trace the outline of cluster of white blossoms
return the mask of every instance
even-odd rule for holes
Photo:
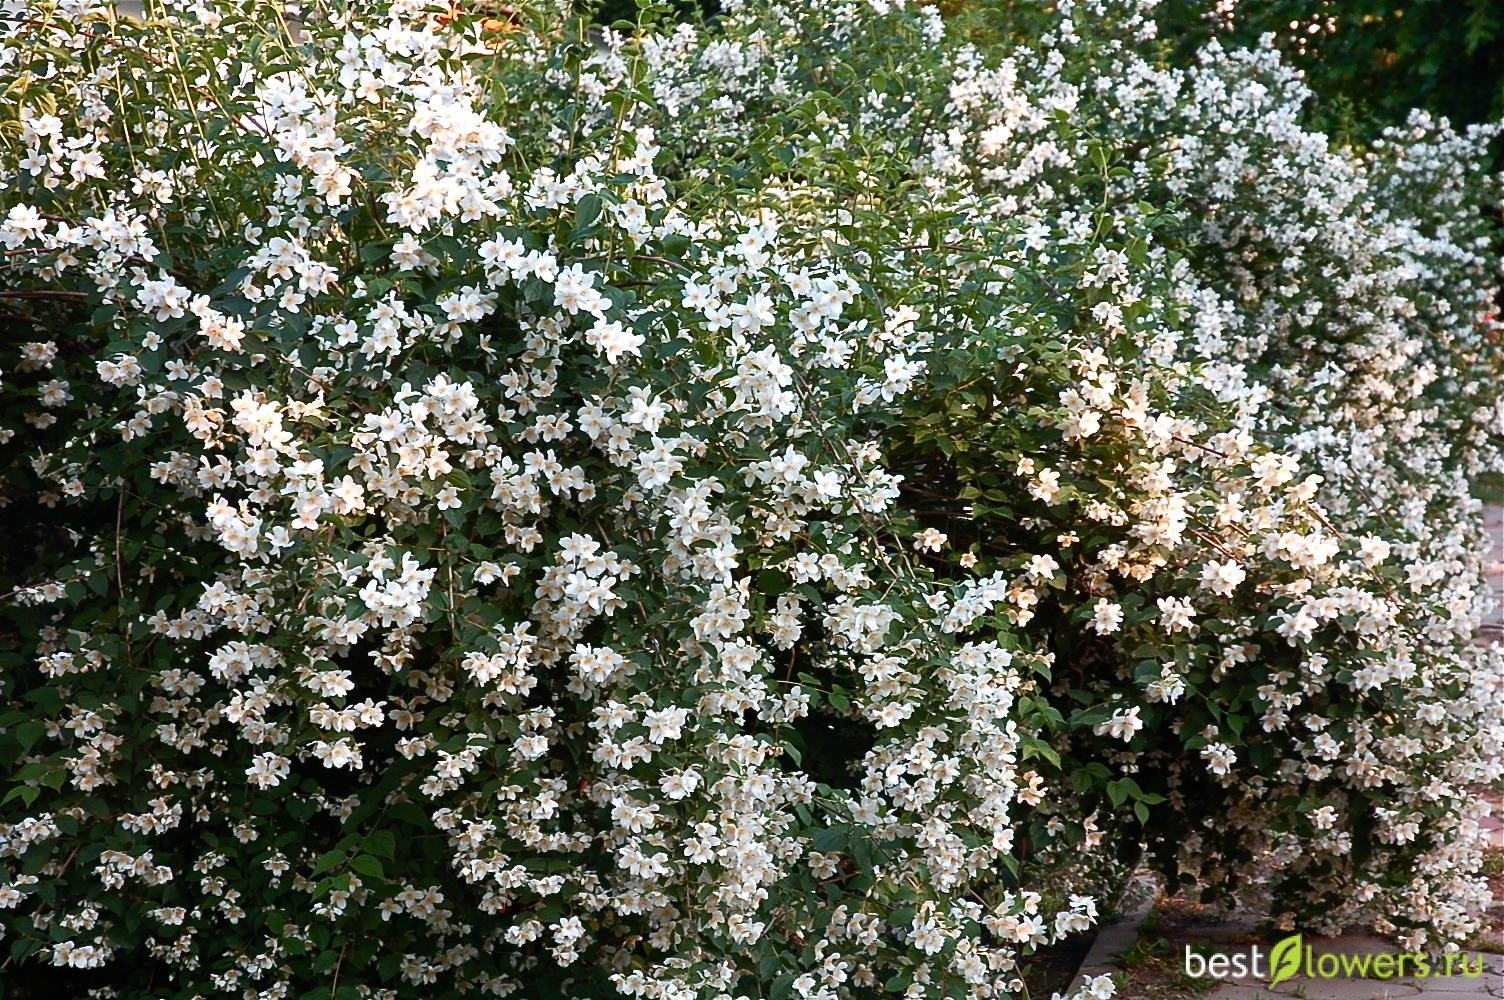
[[[1274,901],[1277,921],[1325,929],[1360,919],[1416,947],[1453,945],[1474,929],[1481,841],[1469,785],[1499,777],[1502,652],[1471,645],[1484,599],[1467,477],[1494,455],[1500,351],[1469,171],[1485,139],[1424,122],[1369,153],[1341,150],[1298,126],[1303,90],[1271,52],[1208,52],[1186,71],[1136,55],[1153,37],[1144,2],[1066,3],[1014,52],[981,51],[950,40],[936,10],[894,2],[732,3],[716,23],[589,37],[564,3],[521,3],[504,18],[416,0],[304,5],[295,32],[235,0],[156,1],[144,27],[72,0],[35,6],[0,45],[6,74],[0,309],[23,335],[6,361],[0,435],[32,458],[0,479],[0,502],[35,515],[37,537],[0,556],[25,576],[7,602],[22,633],[0,693],[0,742],[19,762],[0,813],[0,928],[22,964],[118,968],[122,989],[170,979],[189,996],[569,995],[721,1000],[1016,996],[1032,950],[1089,928],[1140,843],[1163,873]]]
[[[1103,198],[1131,218],[1155,202],[1179,202],[1198,235],[1181,260],[1164,263],[1174,283],[1154,309],[1178,307],[1184,325],[1155,329],[1147,348],[1177,359],[1180,379],[1229,407],[1215,435],[1200,414],[1144,416],[1132,396],[1108,393],[1062,392],[1064,439],[1092,436],[1114,416],[1141,433],[1146,455],[1120,467],[1145,495],[1116,497],[1136,541],[1103,547],[1085,571],[1092,628],[1132,660],[1132,687],[1102,675],[1095,690],[1176,703],[1188,686],[1235,713],[1224,720],[1188,711],[1176,724],[1199,734],[1200,761],[1156,748],[1114,759],[1146,771],[1162,770],[1181,795],[1211,779],[1229,791],[1217,812],[1165,831],[1186,867],[1273,902],[1277,922],[1331,931],[1362,920],[1416,948],[1467,933],[1484,888],[1476,880],[1479,810],[1466,788],[1497,777],[1501,686],[1498,649],[1472,644],[1488,594],[1480,575],[1481,534],[1469,485],[1479,471],[1498,468],[1504,399],[1498,391],[1500,334],[1491,314],[1497,267],[1471,184],[1484,184],[1476,166],[1495,126],[1459,134],[1421,114],[1367,151],[1340,150],[1299,124],[1309,93],[1271,49],[1227,52],[1212,44],[1191,69],[1171,69],[1144,56],[1155,24],[1130,4],[1069,4],[1051,45],[1022,47],[999,66],[964,65],[950,91],[954,108],[973,123],[934,138],[935,185],[973,184],[1033,231],[1068,230]],[[1083,257],[1082,283],[1118,293],[1092,309],[1109,338],[1156,288],[1099,246]],[[1075,165],[1097,156],[1100,186],[1070,190],[1056,181],[1038,140],[1017,142],[1020,133],[1045,137]],[[1307,809],[1344,809],[1360,830],[1328,837],[1270,807],[1293,793]],[[1051,111],[1090,111],[1090,135],[1052,132]],[[1421,832],[1430,842],[1399,871],[1390,848]],[[1099,455],[1088,452],[1058,466],[1082,478],[1100,476]],[[1238,761],[1262,753],[1261,774],[1240,773]],[[1124,607],[1163,592],[1147,615]],[[1257,710],[1251,719],[1234,716],[1239,702]],[[1389,710],[1354,710],[1370,697]]]

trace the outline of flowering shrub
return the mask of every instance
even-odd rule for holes
[[[1317,94],[1335,98],[1338,105],[1395,125],[1404,122],[1412,108],[1422,106],[1461,122],[1484,122],[1504,111],[1504,82],[1499,77],[1498,56],[1504,31],[1504,14],[1480,0],[1452,4],[1434,0],[1402,5],[1383,0],[1358,0],[1349,4],[1316,6],[1283,0],[1247,0],[1218,4],[1213,11],[1191,5],[1162,5],[1156,12],[1163,33],[1172,34],[1187,53],[1214,34],[1251,43],[1265,33],[1274,33],[1278,47],[1306,74]]]
[[[10,639],[0,742],[17,759],[0,816],[1,899],[11,967],[79,969],[73,983],[123,995],[313,995],[996,996],[1020,991],[1020,963],[1034,947],[1089,927],[1142,842],[1167,878],[1191,873],[1216,896],[1269,896],[1283,925],[1367,921],[1417,947],[1456,943],[1484,894],[1472,782],[1498,776],[1500,654],[1470,645],[1482,598],[1465,475],[1496,454],[1498,350],[1470,171],[1484,140],[1425,123],[1371,153],[1338,150],[1296,125],[1303,90],[1272,54],[1212,51],[1186,74],[1143,58],[1151,27],[1134,3],[1069,4],[1015,52],[950,43],[937,14],[887,4],[743,5],[708,28],[648,28],[595,45],[580,20],[537,4],[472,17],[410,1],[313,7],[294,38],[247,3],[155,4],[146,23],[111,22],[83,3],[34,5],[0,50],[8,76],[0,301],[17,336],[6,363],[4,500],[33,530],[5,551]]]
[[[1166,795],[1188,797],[1196,808],[1161,817],[1149,830],[1173,879],[1173,853],[1204,880],[1273,897],[1275,919],[1287,928],[1300,919],[1324,931],[1366,921],[1414,948],[1465,933],[1478,897],[1470,784],[1496,777],[1498,654],[1469,646],[1483,591],[1475,555],[1481,545],[1468,478],[1499,457],[1498,335],[1490,311],[1492,262],[1473,184],[1493,128],[1459,136],[1422,116],[1362,157],[1334,150],[1298,125],[1305,90],[1272,53],[1207,51],[1191,73],[1163,71],[1136,53],[1151,28],[1129,17],[1105,40],[1062,27],[1060,41],[1088,52],[1031,115],[1017,93],[1017,80],[1049,78],[1054,55],[1020,51],[998,71],[980,67],[952,92],[974,123],[936,144],[935,162],[994,190],[1013,217],[1070,218],[1047,162],[986,138],[1043,129],[1055,102],[1092,107],[1094,136],[1059,159],[1103,163],[1104,185],[1074,202],[1083,215],[1101,200],[1181,200],[1195,232],[1182,260],[1168,264],[1184,325],[1139,334],[1230,410],[1219,428],[1185,397],[1150,422],[1136,463],[1075,457],[1076,477],[1099,481],[1106,465],[1144,494],[1118,494],[1122,534],[1086,557],[1073,617],[1091,616],[1090,630],[1119,638],[1115,652],[1085,687],[1101,696],[1174,705],[1171,716],[1151,711],[1146,725],[1175,739],[1133,748],[1129,766],[1151,769]],[[1063,390],[1065,439],[1108,419],[1087,389]],[[1134,303],[1152,289],[1099,249]],[[1110,299],[1092,317],[1111,332],[1119,324]],[[1056,530],[1078,529],[1080,516],[1069,511]]]

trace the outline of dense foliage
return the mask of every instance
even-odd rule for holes
[[[1214,5],[1166,4],[1159,10],[1161,29],[1185,56],[1214,36],[1232,44],[1253,45],[1265,32],[1273,35],[1281,51],[1306,75],[1308,83],[1324,99],[1314,113],[1327,122],[1366,135],[1372,123],[1402,125],[1413,108],[1425,108],[1458,124],[1494,121],[1504,114],[1504,7],[1494,0],[1225,0]]]
[[[729,4],[716,22],[593,38],[566,3],[468,15],[416,0],[307,6],[296,38],[248,1],[156,2],[146,23],[114,22],[80,0],[34,5],[0,47],[5,341],[0,496],[20,531],[7,545],[0,754],[12,761],[0,810],[0,928],[19,981],[125,997],[290,996],[994,997],[1014,994],[1031,950],[1091,926],[1141,849],[1166,879],[1194,879],[1212,898],[1266,901],[1281,927],[1368,923],[1412,948],[1456,946],[1485,896],[1473,783],[1498,778],[1504,653],[1472,644],[1484,598],[1469,477],[1498,459],[1501,353],[1481,206],[1495,191],[1476,168],[1492,129],[1460,135],[1421,116],[1369,150],[1341,149],[1300,125],[1307,91],[1274,50],[1206,48],[1190,70],[1160,60],[1148,3],[1096,0],[1032,18],[986,49],[951,38],[936,11],[893,3]]]

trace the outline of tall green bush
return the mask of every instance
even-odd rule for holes
[[[1497,456],[1499,354],[1478,220],[1482,142],[1420,121],[1361,158],[1299,127],[1305,90],[1273,51],[1209,51],[1192,71],[1144,59],[1153,26],[1133,2],[1070,4],[985,51],[950,38],[937,13],[896,4],[734,5],[711,27],[653,28],[597,46],[583,17],[533,3],[502,29],[416,2],[312,6],[295,40],[245,2],[156,4],[144,24],[115,23],[82,3],[37,5],[0,49],[5,74],[1,302],[6,314],[3,497],[26,531],[9,547],[0,745],[13,761],[0,808],[0,925],[22,990],[114,995],[819,997],[1011,995],[1034,948],[1090,927],[1142,844],[1167,878],[1194,877],[1216,898],[1269,898],[1283,926],[1368,922],[1414,948],[1453,945],[1475,929],[1482,844],[1468,784],[1498,776],[1500,652],[1471,645],[1483,596],[1466,473]]]

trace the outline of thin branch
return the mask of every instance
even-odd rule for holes
[[[80,301],[86,301],[89,297],[87,293],[62,290],[38,290],[36,291],[0,291],[0,298],[27,299],[54,299],[61,298]]]
[[[85,579],[86,575],[82,573],[71,577],[45,581],[38,583],[17,588],[7,593],[0,594],[0,601],[5,601],[36,590],[52,584],[58,584],[65,585],[69,583]]]
[[[692,271],[692,268],[678,261],[662,257],[638,254],[631,257],[632,260],[638,260],[654,262],[672,266],[688,272]]]

